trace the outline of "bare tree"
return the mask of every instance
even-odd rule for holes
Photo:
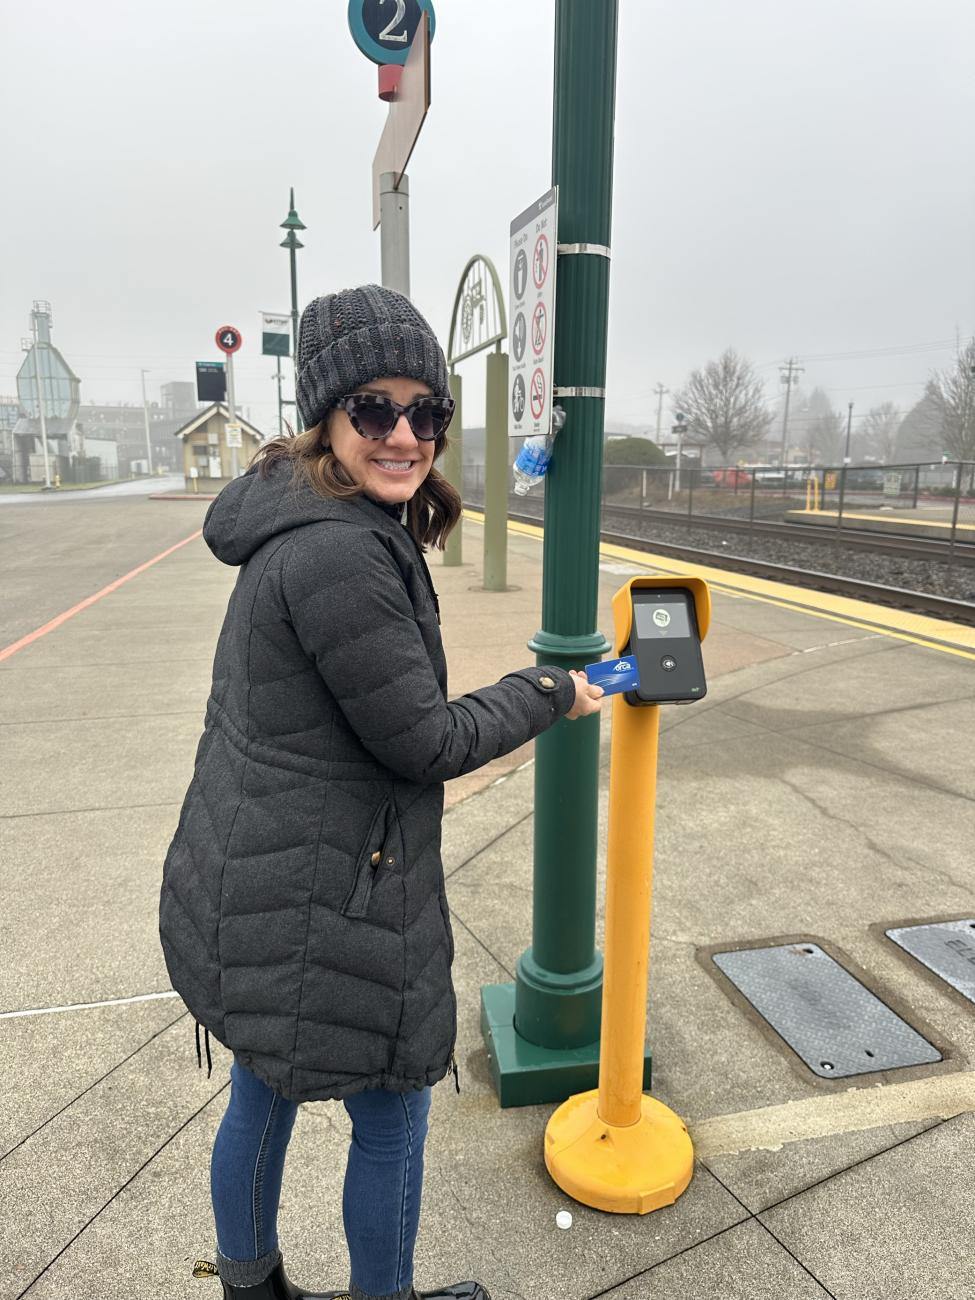
[[[716,360],[709,361],[703,368],[692,371],[684,386],[674,394],[673,410],[686,414],[689,439],[699,444],[715,448],[725,463],[730,463],[737,452],[753,445],[765,437],[773,417],[766,407],[764,387],[747,360],[729,348]]]
[[[972,340],[959,354],[954,368],[934,373],[928,388],[929,395],[933,398],[935,409],[940,417],[940,429],[933,439],[934,444],[952,459],[962,461],[975,461],[975,340]]]
[[[864,418],[858,439],[863,449],[864,454],[875,458],[886,464],[890,464],[895,460],[898,435],[901,423],[901,417],[894,403],[888,401],[870,409]]]

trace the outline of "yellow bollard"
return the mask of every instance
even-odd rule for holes
[[[579,1202],[609,1212],[644,1214],[673,1203],[688,1186],[693,1172],[693,1147],[685,1125],[673,1111],[642,1091],[649,947],[659,716],[659,705],[633,706],[621,695],[614,700],[607,869],[605,959],[598,1089],[569,1098],[552,1115],[545,1134],[545,1165],[556,1184]],[[617,656],[628,653],[632,627],[632,588],[642,586],[686,588],[693,594],[700,638],[706,634],[710,611],[708,588],[699,578],[633,578],[615,594],[613,604]]]

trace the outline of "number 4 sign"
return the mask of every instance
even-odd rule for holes
[[[239,330],[234,326],[221,326],[216,332],[215,339],[218,347],[227,355],[231,355],[240,349],[242,342],[242,336]]]

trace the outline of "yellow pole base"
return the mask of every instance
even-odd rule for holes
[[[556,1185],[580,1203],[608,1212],[645,1214],[674,1203],[689,1185],[693,1171],[693,1146],[684,1124],[672,1110],[648,1095],[642,1095],[642,1119],[628,1127],[611,1126],[598,1118],[598,1089],[571,1097],[554,1112],[547,1126],[545,1138],[545,1164]]]

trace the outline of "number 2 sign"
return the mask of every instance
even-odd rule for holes
[[[435,30],[435,18],[432,0],[350,0],[348,10],[349,27],[356,45],[367,58],[380,65],[405,64],[423,12],[427,12],[431,41]]]

